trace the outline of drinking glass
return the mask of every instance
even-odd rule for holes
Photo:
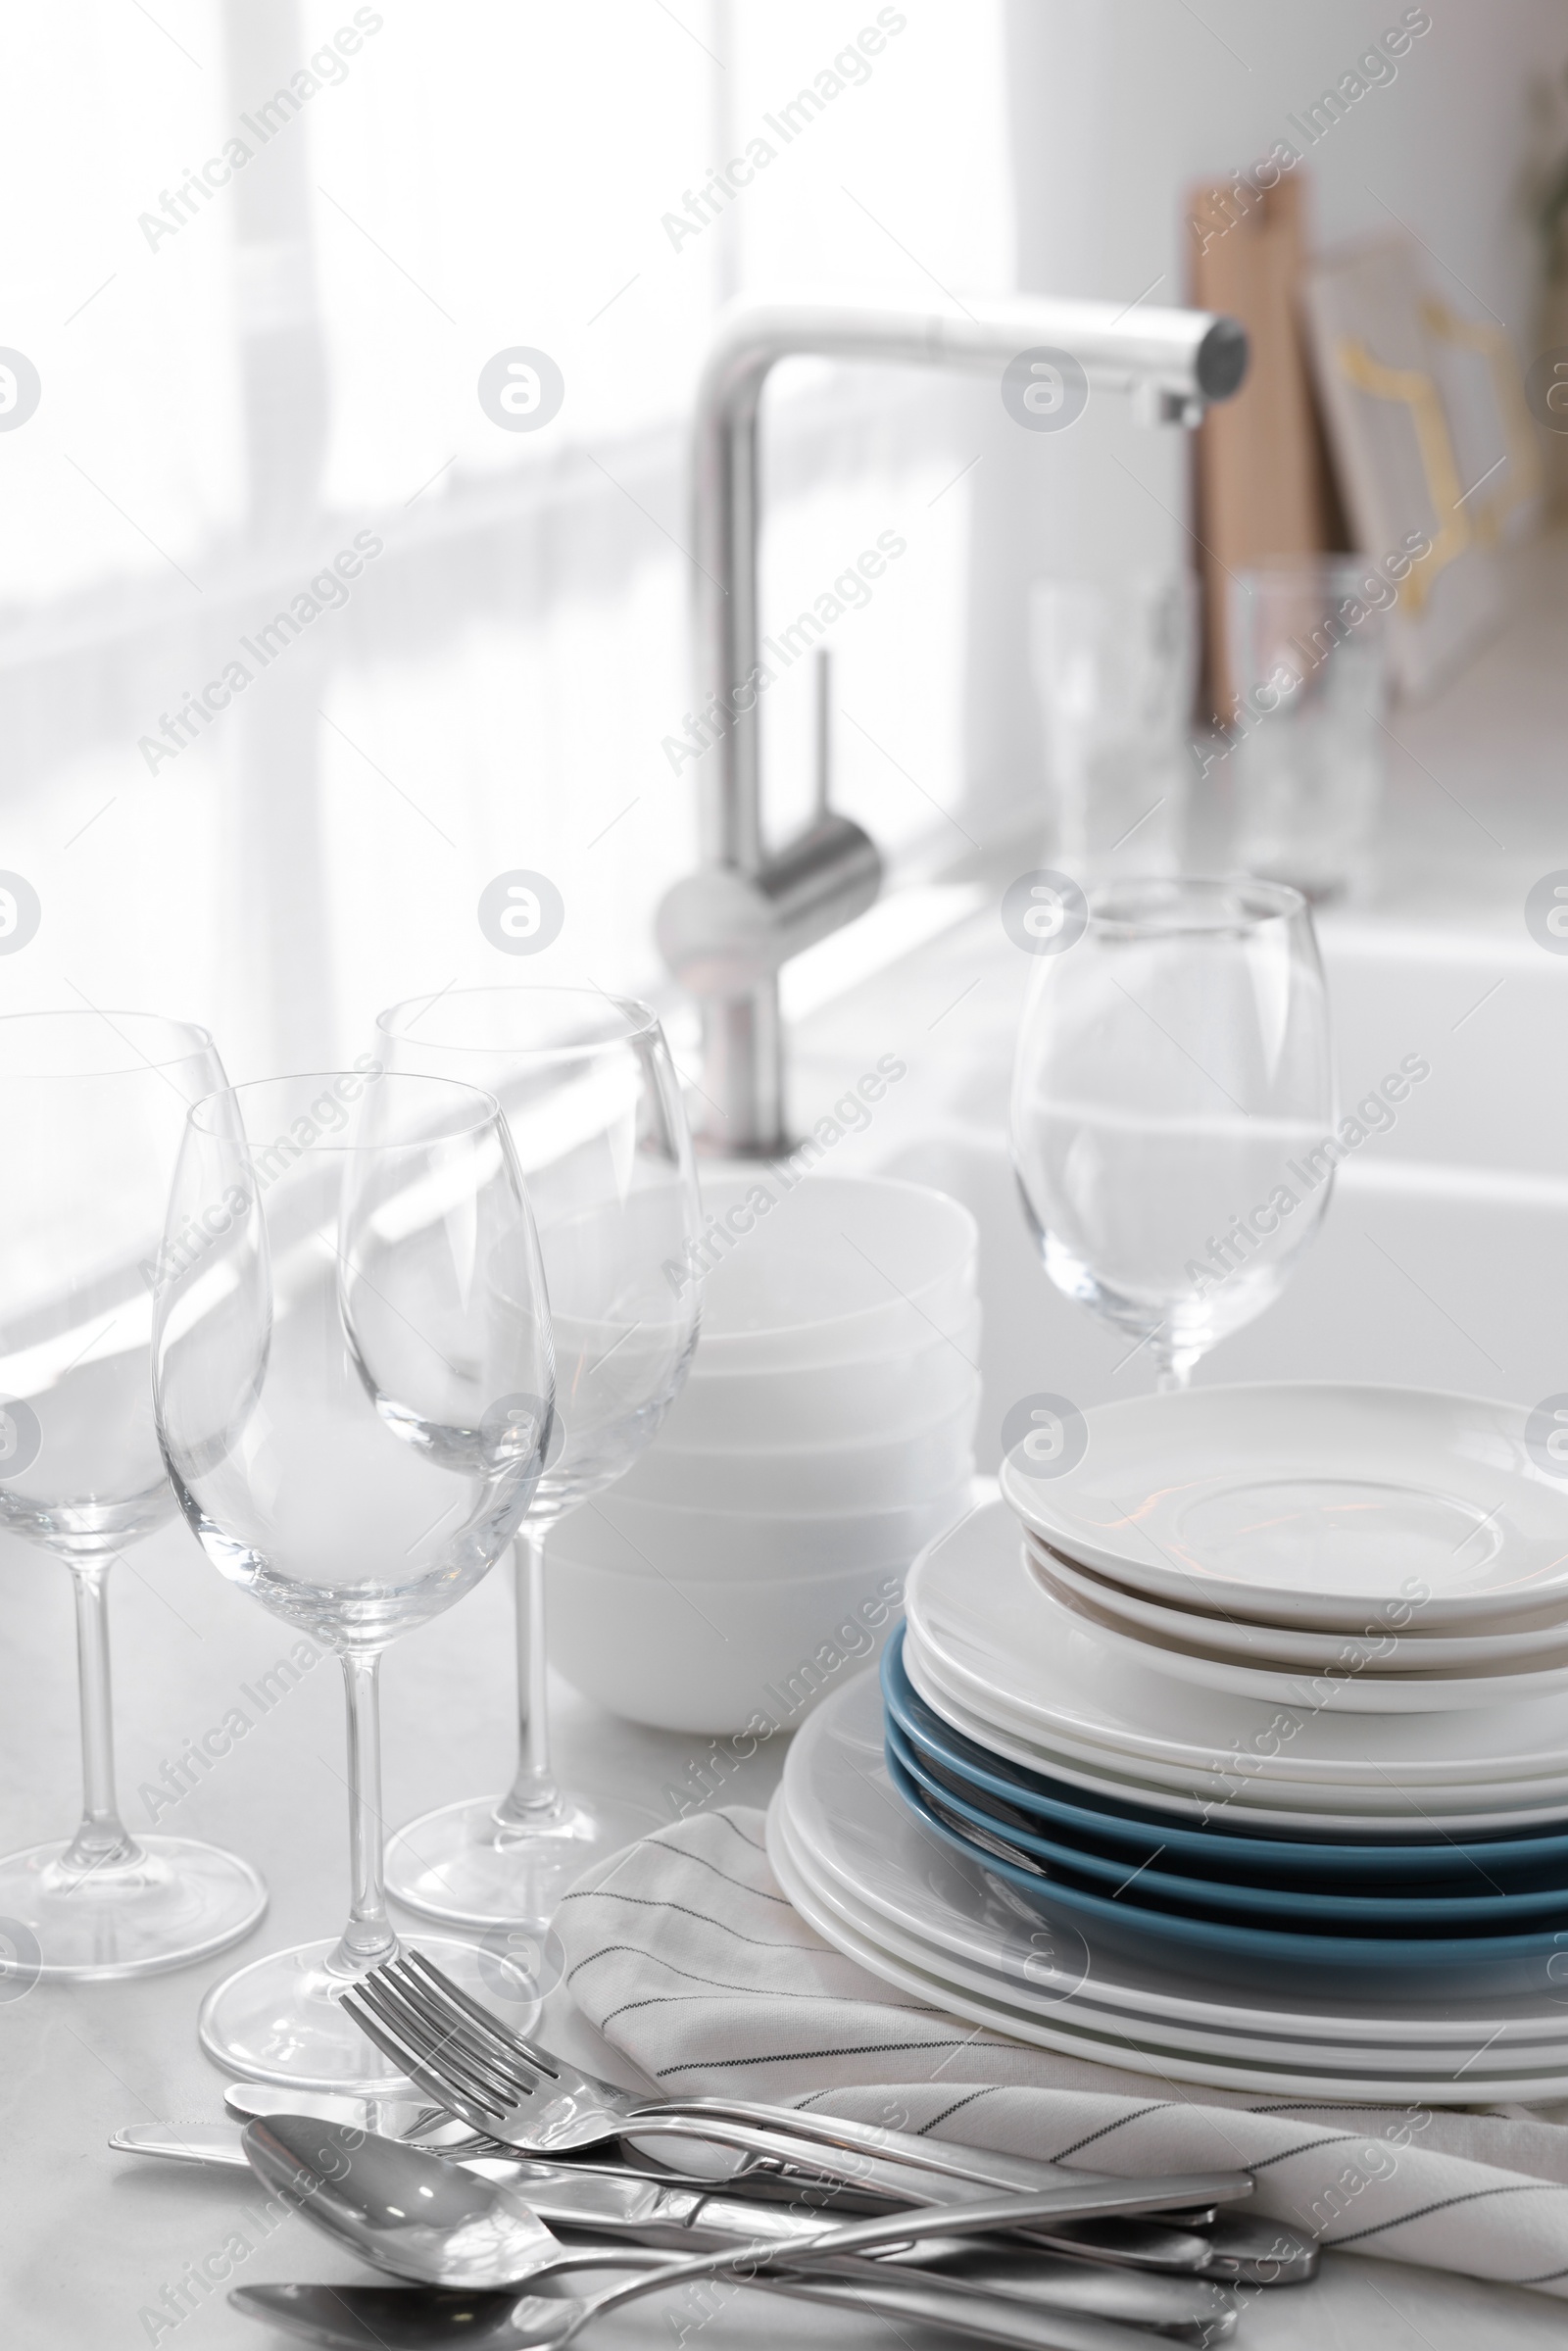
[[[0,1930],[12,1970],[47,1978],[119,1979],[186,1964],[226,1947],[258,1923],[268,1899],[260,1875],[243,1859],[185,1836],[128,1833],[116,1805],[106,1586],[119,1553],[173,1517],[175,1505],[159,1452],[151,1406],[150,1341],[167,1199],[188,1104],[225,1080],[217,1051],[205,1030],[139,1012],[70,1010],[0,1017],[0,1093],[9,1143],[0,1165],[0,1525],[63,1559],[74,1572],[85,1801],[76,1835],[0,1859]]]
[[[1359,879],[1381,798],[1385,768],[1382,719],[1388,696],[1388,608],[1395,601],[1393,589],[1360,557],[1307,556],[1280,560],[1241,572],[1229,585],[1232,655],[1238,692],[1236,761],[1237,856],[1249,870],[1295,885],[1313,900],[1330,900]]]
[[[1187,745],[1196,676],[1196,587],[1186,574],[1148,574],[1105,585],[1066,578],[1038,581],[1031,602],[1031,654],[1042,717],[1055,827],[1054,857],[1058,866],[1092,881],[1127,871],[1143,876],[1178,866],[1190,762]]]
[[[466,1799],[409,1823],[388,1845],[388,1885],[398,1899],[423,1916],[476,1927],[543,1927],[574,1877],[657,1824],[651,1810],[560,1788],[553,1774],[548,1737],[544,1544],[554,1524],[614,1482],[652,1441],[683,1382],[697,1339],[701,1298],[693,1248],[701,1233],[700,1200],[679,1085],[658,1017],[647,1005],[591,989],[508,985],[411,1000],[380,1014],[374,1052],[387,1068],[443,1072],[487,1087],[502,1102],[537,1221],[555,1333],[558,1386],[555,1435],[515,1554],[519,1761],[507,1793]]]
[[[1342,1144],[1333,1137],[1334,1090],[1327,999],[1309,909],[1294,888],[1249,879],[1157,879],[1110,884],[1088,899],[1086,922],[1060,924],[1041,960],[1020,1032],[1012,1089],[1011,1145],[1020,1190],[1049,1275],[1058,1288],[1151,1348],[1160,1388],[1183,1386],[1198,1355],[1263,1310],[1277,1296],[1323,1216]]]
[[[272,1612],[341,1656],[347,1693],[352,1902],[344,1934],[270,1955],[232,1975],[206,1997],[198,2023],[204,2047],[232,2072],[292,2086],[384,2090],[393,2074],[341,2010],[341,1992],[399,1948],[383,1900],[377,1703],[378,1657],[391,1641],[459,1600],[504,1550],[532,1496],[547,1442],[554,1388],[548,1312],[535,1234],[511,1142],[493,1099],[471,1086],[370,1070],[267,1080],[216,1093],[190,1111],[168,1212],[170,1275],[159,1297],[154,1335],[154,1396],[159,1435],[181,1510],[212,1563]],[[422,1947],[474,1994],[532,2004],[531,1990],[502,1957],[440,1937]]]

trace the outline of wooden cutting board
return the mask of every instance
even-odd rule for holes
[[[1227,639],[1226,597],[1229,575],[1265,558],[1342,548],[1348,544],[1328,460],[1301,333],[1299,296],[1306,268],[1305,188],[1298,171],[1261,193],[1246,183],[1194,187],[1187,206],[1192,300],[1196,307],[1236,317],[1248,329],[1251,356],[1245,385],[1235,399],[1210,409],[1196,437],[1196,521],[1203,600],[1203,692],[1215,717],[1231,716],[1236,691]]]

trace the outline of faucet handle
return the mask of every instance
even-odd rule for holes
[[[815,770],[814,810],[803,830],[767,856],[755,873],[726,866],[707,868],[675,884],[666,894],[656,920],[658,941],[671,972],[700,997],[732,998],[771,981],[783,964],[866,910],[878,898],[882,877],[881,857],[860,824],[831,808],[831,653],[819,646],[813,654]]]

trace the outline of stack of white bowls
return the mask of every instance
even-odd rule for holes
[[[900,1180],[805,1175],[769,1166],[704,1176],[703,1335],[687,1382],[651,1448],[616,1486],[574,1510],[551,1538],[552,1660],[575,1687],[621,1715],[664,1729],[756,1737],[795,1728],[816,1700],[876,1655],[898,1615],[908,1563],[967,1508],[979,1393],[975,1224],[965,1208],[943,1194]]]

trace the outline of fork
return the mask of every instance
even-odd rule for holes
[[[894,2205],[958,2204],[994,2195],[999,2188],[1027,2193],[1054,2186],[1111,2184],[1115,2176],[1005,2156],[785,2108],[714,2099],[646,2101],[515,2035],[420,1954],[411,1950],[368,1973],[342,2002],[371,2041],[425,2093],[475,2130],[524,2154],[580,2152],[625,2136],[698,2136],[883,2196]],[[1065,2228],[1051,2240],[1081,2257],[1117,2260],[1114,2235],[1091,2225],[1082,2243]],[[1236,2172],[1200,2215],[1184,2214],[1190,2227],[1213,2216],[1212,2204],[1250,2193],[1250,2175]],[[1209,2249],[1195,2237],[1192,2266],[1200,2266]]]
[[[511,2031],[419,1952],[411,1950],[369,1972],[342,2003],[372,2041],[425,2092],[471,2126],[523,2152],[580,2152],[620,2136],[662,2133],[709,2138],[888,2194],[908,2204],[963,2200],[990,2191],[1088,2183],[1110,2176],[975,2149],[780,2106],[710,2098],[646,2100],[577,2067]],[[935,2187],[933,2176],[949,2184],[947,2194]]]

